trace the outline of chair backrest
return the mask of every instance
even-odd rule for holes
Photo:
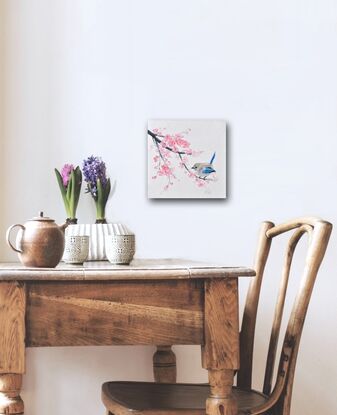
[[[263,222],[260,233],[255,263],[256,277],[252,279],[248,292],[243,317],[240,336],[240,369],[238,373],[237,383],[239,387],[251,389],[254,338],[257,312],[262,280],[273,237],[289,231],[293,231],[287,246],[281,280],[277,298],[269,344],[263,389],[264,393],[269,396],[267,404],[249,413],[256,414],[263,410],[268,410],[270,414],[285,415],[290,414],[290,406],[294,374],[299,344],[305,318],[312,291],[317,273],[324,256],[332,228],[330,223],[317,218],[301,218],[276,226],[271,222]],[[297,295],[294,302],[286,330],[280,357],[278,370],[273,388],[272,386],[274,368],[281,325],[291,266],[295,249],[299,241],[304,234],[308,234],[309,241],[304,270]]]

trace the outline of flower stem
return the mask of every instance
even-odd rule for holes
[[[96,202],[96,220],[102,221],[100,220],[105,220],[105,205],[102,204],[98,202]]]

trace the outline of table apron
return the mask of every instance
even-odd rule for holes
[[[25,343],[27,347],[48,346],[122,345],[137,345],[204,344],[204,280],[143,281],[106,281],[102,282],[60,281],[56,282],[44,281],[26,283],[26,339]]]

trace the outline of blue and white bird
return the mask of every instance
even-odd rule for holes
[[[214,152],[209,163],[195,163],[192,168],[200,178],[205,178],[209,175],[216,172],[216,171],[213,166],[214,158],[215,160],[216,153]]]

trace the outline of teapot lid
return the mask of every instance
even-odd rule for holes
[[[54,222],[54,220],[49,217],[45,217],[43,211],[39,211],[38,216],[32,218],[30,221],[37,221],[50,222]]]

